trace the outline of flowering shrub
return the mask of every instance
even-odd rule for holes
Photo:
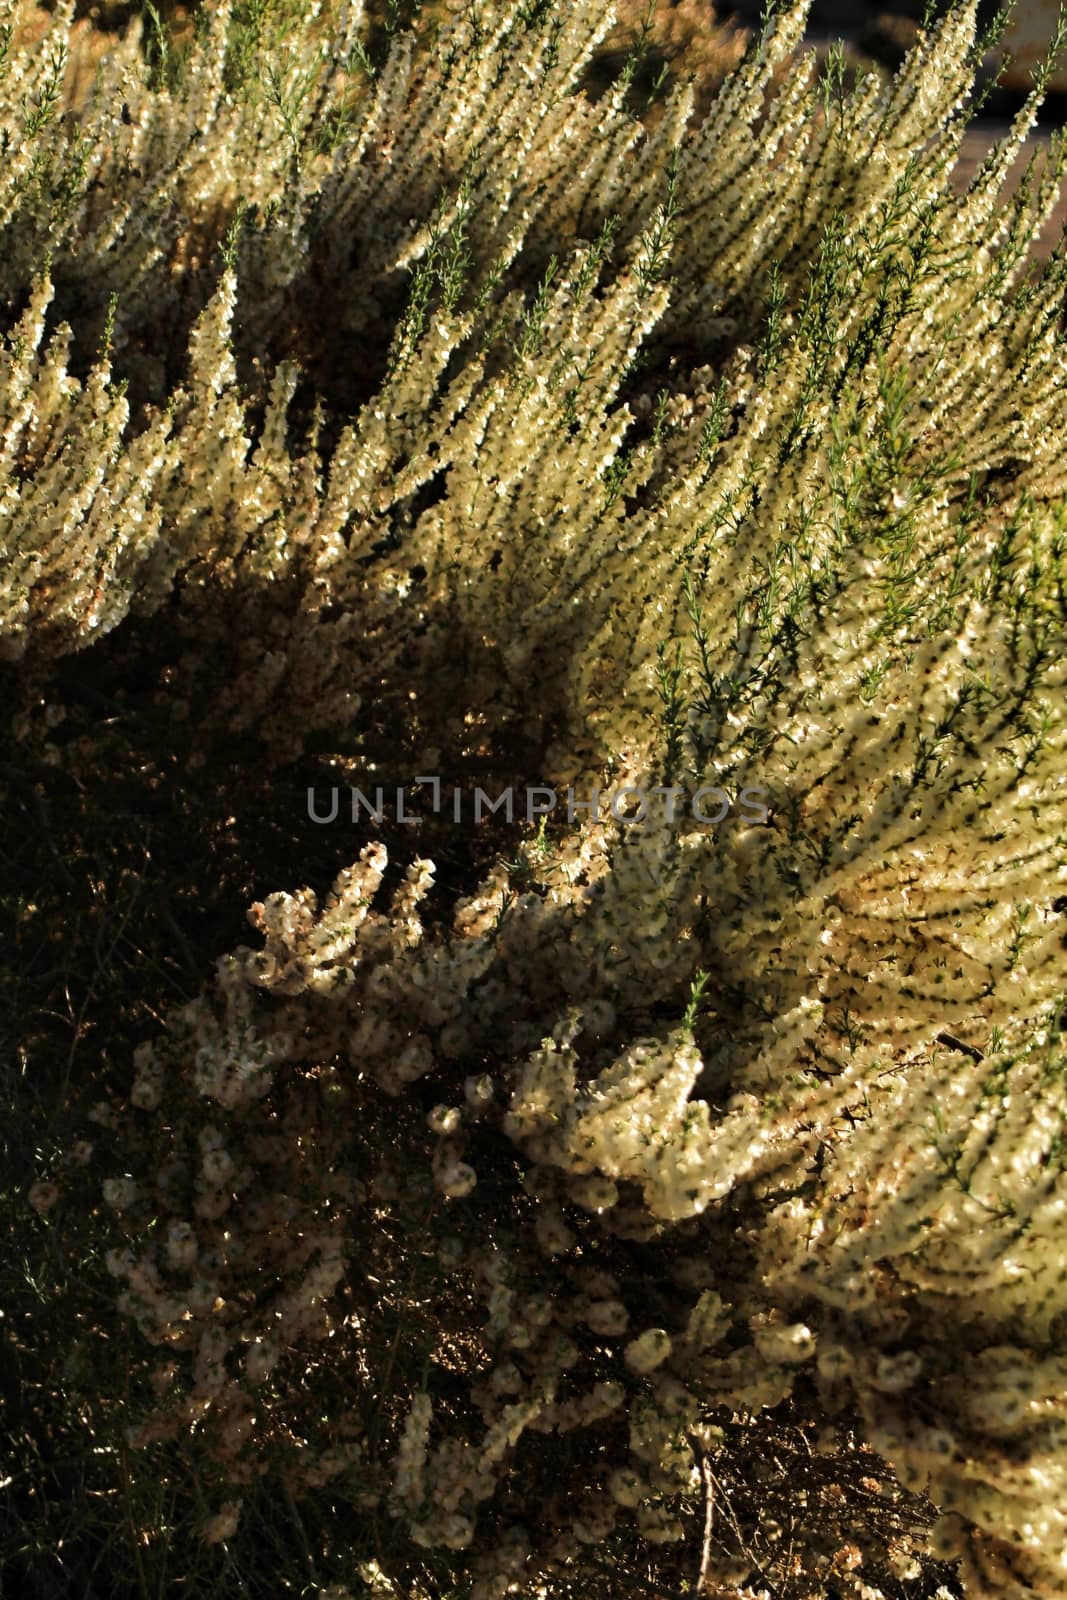
[[[297,1506],[322,1493],[374,1530],[374,1583],[408,1594],[598,1593],[623,1570],[667,1588],[774,1578],[788,1594],[884,1596],[951,1560],[973,1600],[1061,1596],[1065,1523],[1063,885],[1065,880],[1063,252],[1037,272],[1027,254],[1061,187],[1061,144],[1008,203],[1001,189],[1041,87],[964,196],[950,182],[977,58],[974,5],[957,6],[920,39],[895,78],[845,92],[798,51],[806,5],[773,16],[703,117],[681,82],[646,128],[627,102],[631,69],[594,101],[582,75],[616,19],[601,3],[460,9],[425,50],[401,27],[379,68],[362,45],[360,6],[324,10],[298,35],[288,8],[206,8],[184,73],[140,61],[136,27],[107,57],[77,114],[57,114],[70,7],[9,67],[0,94],[8,146],[0,293],[9,312],[0,379],[0,642],[29,703],[15,741],[105,793],[112,746],[53,743],[55,674],[70,655],[159,672],[156,709],[190,774],[222,772],[232,742],[272,775],[324,754],[343,771],[403,758],[586,794],[597,785],[666,801],[637,819],[585,810],[483,857],[442,852],[446,822],[394,826],[330,870],[331,888],[272,887],[248,911],[260,944],[205,952],[215,980],[162,1010],[93,1114],[105,1134],[97,1217],[119,1313],[136,1323],[144,1362],[126,1443],[188,1452],[220,1488],[200,1532],[227,1547],[258,1484]],[[889,1537],[879,1516],[807,1519],[798,1487],[763,1560],[714,1519],[732,1434],[792,1408],[829,1428],[846,1414],[907,1486],[939,1508],[931,1539]],[[712,822],[675,800],[707,785],[768,795],[766,814]],[[44,1173],[26,1196],[39,1221],[63,1216],[62,1187]]]

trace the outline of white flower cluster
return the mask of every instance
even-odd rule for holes
[[[1046,274],[1025,278],[1027,244],[1057,199],[1061,155],[1008,207],[997,202],[1036,99],[965,196],[952,189],[977,6],[952,6],[892,80],[820,106],[801,41],[808,5],[783,8],[698,126],[684,86],[646,130],[615,91],[593,105],[574,85],[614,19],[596,0],[545,8],[509,0],[485,18],[466,8],[423,62],[403,37],[382,73],[358,86],[340,71],[289,110],[226,89],[226,7],[211,8],[186,91],[147,85],[130,31],[81,114],[86,181],[48,199],[26,174],[72,159],[63,118],[16,138],[44,70],[21,57],[0,101],[15,157],[2,176],[4,305],[19,307],[0,349],[0,647],[9,660],[62,655],[168,600],[187,649],[175,676],[205,683],[218,644],[226,664],[188,738],[199,762],[221,734],[254,735],[268,766],[292,759],[316,730],[414,728],[469,754],[519,731],[539,749],[545,782],[648,788],[675,774],[771,796],[761,825],[583,820],[521,871],[500,864],[437,925],[425,913],[436,868],[419,856],[386,900],[387,848],[370,844],[321,903],[309,888],[266,895],[248,914],[263,945],[220,958],[213,985],[135,1053],[128,1107],[100,1113],[115,1146],[103,1185],[122,1309],[166,1355],[138,1443],[191,1432],[238,1487],[268,1467],[304,1488],[353,1472],[366,1502],[495,1596],[624,1533],[669,1550],[687,1535],[703,1491],[696,1444],[713,1411],[766,1411],[810,1377],[831,1408],[854,1404],[876,1448],[942,1507],[939,1549],[962,1558],[970,1600],[1049,1600],[1063,1592],[1066,1488],[1062,983],[1067,804],[1062,554],[1066,461],[1061,251]],[[81,297],[100,312],[96,358],[71,375],[72,328],[51,314]],[[557,1452],[567,1469],[541,1508],[518,1486]],[[176,390],[144,332],[158,316],[187,375]],[[328,59],[350,60],[360,7],[333,18]],[[299,357],[324,395],[298,441]],[[203,1530],[224,1543],[239,1525],[236,1495]],[[240,194],[251,208],[207,275]],[[43,1216],[57,1199],[40,1183],[27,1198]],[[321,328],[323,281],[338,319]]]
[[[1053,334],[1054,280],[1003,314],[1002,291],[1056,197],[1056,169],[992,221],[1007,168],[1036,111],[1030,103],[990,168],[963,200],[953,191],[947,162],[958,142],[974,5],[955,7],[888,86],[872,81],[840,117],[814,116],[810,60],[795,53],[807,6],[783,11],[699,127],[691,125],[691,91],[677,88],[655,130],[644,130],[611,95],[594,106],[568,87],[611,22],[604,6],[570,5],[552,41],[511,2],[485,31],[464,13],[440,42],[439,75],[399,45],[389,73],[360,87],[342,72],[302,102],[297,182],[269,123],[279,114],[265,97],[239,103],[225,93],[221,16],[201,41],[190,99],[132,83],[134,37],[107,61],[83,120],[93,154],[87,192],[51,223],[50,249],[76,255],[78,276],[107,283],[116,229],[136,225],[114,336],[116,352],[133,344],[137,315],[192,294],[190,265],[165,274],[157,239],[177,232],[190,211],[218,219],[238,193],[257,209],[214,293],[188,323],[189,379],[135,436],[106,359],[82,383],[67,375],[64,331],[43,347],[52,277],[39,271],[28,307],[6,343],[1,633],[9,653],[68,650],[164,600],[177,573],[225,570],[258,585],[314,573],[295,611],[252,629],[213,716],[224,727],[259,727],[278,755],[358,709],[364,690],[404,664],[419,703],[443,718],[499,700],[501,672],[519,697],[533,672],[569,728],[614,754],[642,731],[656,702],[656,647],[686,632],[685,569],[726,562],[701,599],[715,678],[740,681],[759,638],[772,638],[803,597],[800,567],[855,565],[875,585],[900,585],[893,552],[919,517],[931,556],[914,593],[963,595],[998,543],[994,523],[1063,486],[1057,410],[1065,357]],[[314,443],[295,459],[285,445],[297,370],[282,358],[260,398],[265,417],[254,449],[233,351],[239,286],[246,341],[264,346],[307,275],[360,250],[361,291],[342,301],[351,339],[365,332],[376,281],[431,260],[451,227],[488,274],[471,311],[444,309],[420,334],[410,316],[383,384],[323,458]],[[639,414],[614,400],[643,342],[670,350],[726,325],[756,335],[774,261],[794,303],[782,322],[773,385],[760,387],[742,360],[723,379],[698,347],[652,437],[628,441]],[[875,269],[914,284],[892,307],[885,360],[908,362],[914,393],[937,389],[934,411],[914,412],[913,450],[890,482],[863,490],[857,464],[898,401],[884,388],[885,362],[856,359],[869,341],[867,296],[846,289]],[[832,635],[790,667],[793,683],[876,682],[890,660],[875,612],[856,620],[840,606]],[[1025,448],[1027,460],[961,560],[951,526],[971,474],[997,474]],[[886,525],[865,550],[835,546],[833,500],[851,494],[856,509]],[[566,265],[530,312],[522,261],[544,259],[567,239]],[[912,219],[924,210],[945,238],[945,256],[908,265]],[[443,173],[461,171],[471,148],[481,152],[474,178],[425,222]],[[950,255],[999,246],[1001,274],[953,272]],[[342,99],[356,113],[350,134],[328,155],[315,144]],[[495,373],[488,354],[494,317],[525,354]],[[354,9],[340,16],[323,58],[348,59],[359,20]],[[833,312],[833,339],[822,340],[818,310],[799,304],[811,276]],[[476,664],[453,647],[456,632],[501,641]],[[678,197],[667,221],[653,177],[673,162]],[[445,473],[448,492],[415,520],[409,504]],[[849,150],[889,130],[880,158],[856,167]],[[620,267],[612,273],[597,229],[612,216]],[[60,162],[70,133],[54,122],[42,136]],[[1025,369],[1026,422],[1005,398]],[[820,219],[843,206],[840,230],[820,246]],[[377,549],[391,526],[405,527],[399,557]],[[945,458],[946,426],[969,440],[957,461]],[[821,726],[817,707],[795,705],[796,728]],[[92,186],[124,196],[97,218]],[[831,472],[823,460],[831,415],[840,431]],[[732,729],[720,708],[702,728],[708,738]],[[671,240],[670,287],[651,281]],[[497,302],[491,285],[511,270],[516,284]],[[151,203],[121,175],[140,169]],[[581,428],[566,398],[580,393]],[[419,612],[417,644],[404,619]],[[430,419],[423,398],[442,389]]]
[[[184,1298],[168,1293],[155,1258],[134,1253],[115,1266],[129,1281],[125,1302],[149,1335],[195,1355],[192,1386],[178,1415],[191,1420],[214,1406],[229,1449],[255,1450],[271,1424],[249,1425],[221,1360],[235,1339],[250,1343],[244,1376],[262,1386],[282,1351],[337,1325],[336,1297],[361,1211],[320,1145],[322,1196],[316,1259],[304,1267],[300,1286],[277,1298],[269,1335],[226,1309],[282,1249],[310,1255],[278,1175],[289,1141],[270,1131],[285,1077],[336,1057],[337,1067],[308,1086],[302,1117],[332,1113],[336,1079],[375,1079],[388,1104],[403,1104],[394,1064],[405,1035],[429,1039],[426,1073],[441,1073],[432,1043],[462,998],[472,1051],[496,1058],[489,1072],[443,1071],[462,1104],[440,1103],[408,1124],[413,1141],[370,1183],[374,1208],[403,1209],[432,1195],[473,1203],[481,1191],[462,1156],[477,1145],[501,1182],[492,1140],[510,1139],[526,1173],[513,1183],[526,1234],[506,1249],[479,1246],[476,1211],[442,1244],[438,1295],[473,1295],[486,1307],[480,1340],[490,1366],[470,1378],[470,1403],[483,1420],[477,1448],[442,1415],[431,1440],[432,1388],[418,1393],[399,1436],[389,1503],[422,1547],[478,1550],[479,1506],[505,1491],[524,1436],[602,1429],[626,1417],[631,1464],[597,1488],[634,1515],[633,1528],[654,1545],[683,1537],[679,1508],[700,1484],[690,1439],[714,1406],[760,1411],[789,1396],[798,1369],[811,1370],[836,1408],[844,1388],[862,1408],[873,1441],[913,1486],[935,1485],[945,1506],[1000,1539],[1021,1531],[1038,1553],[1058,1531],[1044,1483],[1063,1470],[1062,1442],[1041,1420],[1065,1375],[1039,1349],[1067,1315],[1055,1238],[1067,1195],[1056,1143],[1063,1115],[1061,1078],[1046,1065],[1052,1039],[1014,1043],[1007,1055],[957,1069],[935,1126],[928,1102],[939,1058],[927,1052],[886,1073],[861,1049],[826,1082],[799,1065],[833,1059],[832,1035],[819,1009],[801,1007],[773,1092],[735,1091],[722,1107],[688,1099],[706,1064],[686,1030],[604,1046],[641,1002],[641,963],[624,964],[591,1033],[583,1030],[582,993],[538,1049],[516,1058],[497,1019],[532,1022],[547,999],[525,976],[537,970],[551,996],[577,948],[602,999],[605,970],[594,953],[612,934],[612,872],[592,899],[580,882],[557,894],[550,931],[543,912],[479,931],[462,910],[444,956],[435,939],[409,944],[410,875],[386,913],[373,909],[387,861],[371,846],[318,912],[312,896],[276,897],[251,918],[267,932],[267,950],[219,963],[219,989],[246,987],[242,1026],[256,1031],[255,991],[276,991],[288,1054],[277,1058],[266,1096],[249,1091],[241,1123],[204,1119],[189,1172],[196,1222],[176,1218],[165,1235],[167,1273],[198,1274]],[[706,1216],[755,1177],[771,1193],[798,1186],[820,1141],[831,1149],[815,1199],[779,1202],[749,1237],[756,1261],[749,1279],[705,1256],[679,1263],[676,1322],[655,1326],[615,1275],[585,1262],[595,1241],[639,1239]],[[962,1361],[953,1330],[976,1326],[1027,1328],[1031,1345],[1004,1345],[1004,1369]],[[358,883],[367,902],[345,948],[348,982],[320,984],[317,962],[336,960],[333,914]],[[998,1452],[1032,1430],[1030,1501],[1019,1478],[1009,1501],[994,1486]],[[362,1091],[357,1101],[365,1163],[389,1118]],[[580,1544],[616,1521],[586,1499],[573,1510]],[[686,851],[672,886],[672,939],[685,924]],[[390,1023],[373,1048],[362,1020],[385,998]],[[133,1178],[110,1180],[111,1198],[137,1205]],[[176,1081],[188,1056],[179,1038],[166,1056]],[[938,1423],[916,1421],[914,1400],[930,1411],[935,1374]],[[204,1029],[208,1001],[186,1009],[187,1026]],[[621,1183],[639,1186],[644,1204],[622,1203]],[[219,1218],[198,1184],[227,1197]],[[440,1360],[466,1365],[446,1341]],[[825,1340],[813,1304],[827,1308]],[[604,1063],[590,1076],[585,1053]]]

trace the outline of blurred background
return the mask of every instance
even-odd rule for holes
[[[890,4],[856,0],[813,0],[808,27],[809,37],[843,37],[861,52],[881,60],[897,60],[914,36],[925,9],[924,0],[896,0]],[[1006,33],[1002,53],[1010,53],[1014,63],[1004,73],[1004,87],[1018,91],[1029,86],[1034,65],[1043,58],[1055,31],[1060,0],[1016,0],[1013,18]],[[759,21],[760,4],[739,4],[717,7],[720,17],[730,17],[750,26]],[[980,26],[988,24],[1000,8],[996,0],[984,0],[979,6]],[[1067,94],[1067,53],[1053,84],[1057,94]]]
[[[616,0],[619,23],[601,45],[588,74],[588,87],[595,96],[612,83],[646,22],[644,53],[630,92],[633,111],[651,124],[656,119],[665,84],[682,75],[694,81],[696,114],[701,120],[725,76],[738,61],[763,9],[761,1],[711,4],[711,0]],[[1056,28],[1060,0],[1015,0],[1012,18],[1000,43],[985,53],[978,79],[984,93],[975,123],[966,135],[953,179],[961,188],[970,182],[993,142],[1006,133],[1032,82],[1034,69],[1046,55]],[[841,45],[846,86],[857,74],[873,70],[887,76],[895,71],[918,36],[925,0],[812,0],[806,38],[823,62]],[[198,0],[75,0],[74,47],[67,80],[67,103],[77,106],[92,80],[94,65],[115,37],[139,16],[143,20],[143,50],[159,52],[153,41],[163,31],[175,56],[192,40]],[[464,0],[367,0],[369,60],[380,66],[388,51],[390,34],[411,23],[428,43],[436,27],[464,6]],[[1012,184],[1022,174],[1030,157],[1067,121],[1067,48],[1062,50],[1037,125],[1012,168]],[[25,42],[41,36],[57,0],[26,0],[19,34]],[[1067,198],[1044,229],[1036,250],[1045,258],[1067,224]],[[996,0],[980,0],[979,25],[984,29],[1001,9]],[[236,0],[238,22],[263,9],[263,0]],[[931,7],[936,16],[952,8],[943,0]],[[299,0],[279,0],[279,4],[299,7]]]
[[[851,57],[894,67],[914,40],[925,9],[925,0],[814,0],[809,14],[808,39],[824,46],[840,38]],[[650,41],[676,56],[680,46],[699,59],[722,33],[757,26],[763,7],[760,1],[712,5],[709,0],[655,0],[656,13]],[[1013,15],[1001,48],[990,54],[989,68],[1000,67],[1005,56],[1011,58],[1002,75],[1002,93],[990,102],[991,114],[1004,113],[1030,83],[1032,70],[1045,53],[1056,27],[1060,0],[1015,0]],[[415,14],[427,25],[457,8],[457,0],[368,0],[367,10],[375,27],[388,28]],[[105,32],[121,30],[138,12],[146,15],[154,8],[142,0],[76,0],[75,17]],[[191,29],[196,0],[157,0],[154,9],[179,38]],[[648,10],[648,0],[617,0],[622,29],[639,28]],[[1067,55],[1065,51],[1052,85],[1055,96],[1067,99]],[[983,0],[979,7],[980,26],[990,22],[1000,7],[996,0]],[[56,0],[41,0],[40,12],[53,11]],[[1059,105],[1055,121],[1062,122],[1065,106]],[[948,8],[943,0],[933,8],[941,13]]]

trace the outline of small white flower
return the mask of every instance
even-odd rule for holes
[[[492,1103],[494,1096],[494,1087],[492,1078],[487,1074],[467,1076],[464,1083],[464,1094],[468,1105],[476,1112],[483,1110]]]
[[[168,1225],[166,1244],[167,1263],[175,1270],[190,1270],[196,1263],[198,1252],[198,1242],[191,1224],[185,1221],[175,1220]]]
[[[29,1204],[39,1215],[43,1215],[54,1206],[59,1197],[59,1190],[57,1185],[50,1181],[40,1181],[33,1184],[28,1192],[27,1198]]]
[[[643,1375],[652,1371],[668,1358],[672,1350],[672,1342],[666,1330],[659,1328],[650,1328],[640,1335],[625,1347],[624,1358],[628,1366],[635,1372]]]
[[[476,1186],[477,1178],[474,1169],[466,1163],[457,1161],[444,1166],[436,1177],[438,1190],[448,1198],[457,1199],[466,1197]]]
[[[458,1107],[441,1104],[432,1109],[427,1116],[427,1122],[432,1132],[440,1136],[448,1136],[454,1134],[460,1127],[462,1120],[462,1112]]]
[[[107,1205],[118,1212],[128,1209],[137,1201],[139,1191],[136,1182],[129,1176],[118,1178],[105,1179],[102,1186],[103,1197]]]
[[[216,1515],[208,1519],[201,1525],[200,1536],[207,1543],[212,1545],[226,1542],[232,1538],[239,1524],[241,1500],[225,1502]]]

